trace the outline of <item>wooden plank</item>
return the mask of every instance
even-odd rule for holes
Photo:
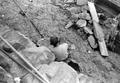
[[[108,53],[107,49],[104,38],[104,34],[102,29],[100,25],[99,24],[99,18],[98,18],[95,6],[93,2],[89,2],[88,0],[88,4],[91,15],[93,20],[94,30],[95,32],[94,33],[98,41],[100,52],[102,56],[109,56]]]
[[[97,22],[99,22],[99,18],[98,18],[96,9],[94,3],[88,1],[88,4],[91,15],[93,20]]]

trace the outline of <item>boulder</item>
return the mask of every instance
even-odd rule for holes
[[[81,11],[81,7],[69,7],[66,9],[72,13],[70,14],[79,14]]]
[[[55,60],[55,56],[47,47],[43,46],[39,47],[34,47],[28,48],[20,52],[22,53],[22,54],[26,56],[35,67],[36,67],[41,64],[48,64],[54,61]]]
[[[91,18],[90,14],[86,12],[81,12],[83,13],[79,13],[78,16],[77,14],[78,18],[86,20],[91,20]]]
[[[54,62],[48,65],[41,65],[39,68],[39,72],[43,74],[45,77],[46,75],[46,78],[50,80],[50,83],[76,83],[77,73],[75,70],[65,63],[63,62]],[[23,83],[42,83],[40,82],[30,74],[29,74],[22,79],[23,81]]]
[[[91,47],[95,49],[96,47],[97,49],[97,44],[94,37],[91,35],[88,37],[88,41]]]

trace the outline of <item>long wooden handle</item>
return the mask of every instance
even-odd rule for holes
[[[29,69],[24,65],[20,63],[15,59],[12,57],[0,47],[0,51],[2,52],[9,58],[14,62],[25,69],[26,70],[33,75],[40,81],[41,81],[41,78],[37,75],[31,70]]]
[[[104,39],[102,42],[98,42],[99,44],[101,55],[105,56],[109,56],[106,45]]]
[[[14,51],[18,56],[19,57],[30,67],[34,70],[33,71],[37,72],[35,73],[39,75],[38,76],[42,79],[43,83],[49,83],[48,79],[46,79],[42,74],[41,75],[39,71],[38,73],[38,71],[28,60],[24,57],[23,56],[23,55],[16,50],[10,43],[1,36],[0,37],[1,39]]]
[[[98,40],[99,47],[101,55],[104,56],[109,56],[105,42],[104,38],[104,34],[102,29],[100,25],[98,25],[100,24],[94,21],[93,23],[95,28],[95,35]]]
[[[104,34],[102,29],[100,25],[99,24],[99,18],[98,18],[95,6],[93,2],[89,2],[88,0],[88,4],[90,12],[92,17],[94,28],[95,33],[94,33],[96,37],[98,40],[100,51],[101,55],[104,56],[108,56],[108,52],[107,49],[104,38]]]

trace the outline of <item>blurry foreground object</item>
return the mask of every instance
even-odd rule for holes
[[[58,61],[59,60],[65,60],[68,56],[68,44],[66,43],[64,43],[57,46],[58,47],[53,48],[53,52],[55,55]]]

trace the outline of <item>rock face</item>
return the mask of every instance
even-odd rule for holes
[[[65,63],[63,62],[54,62],[49,65],[44,65],[40,66],[39,70],[40,72],[41,73],[47,77],[50,81],[50,83],[76,83],[77,72]],[[37,79],[33,78],[33,76],[29,74],[30,75],[25,76],[25,78],[23,78],[23,83],[40,83]]]
[[[57,63],[53,63],[49,66],[54,67],[58,67],[58,69],[55,75],[51,80],[51,83],[76,83],[76,78],[77,74],[76,71],[66,64],[62,62],[59,63],[55,62]],[[62,80],[61,81],[61,79],[62,79]]]

